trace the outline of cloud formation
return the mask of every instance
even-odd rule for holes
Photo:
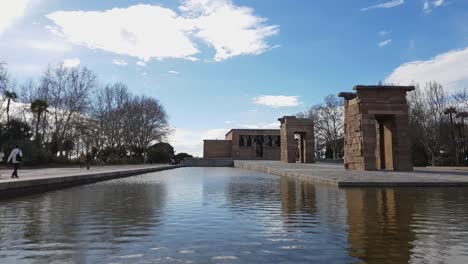
[[[0,34],[1,34],[11,27],[15,21],[24,16],[27,7],[31,0],[14,0],[8,1],[4,0],[0,2]]]
[[[468,47],[463,49],[448,51],[448,52],[440,54],[428,60],[422,61],[413,61],[401,65],[392,72],[385,80],[386,83],[405,85],[409,85],[413,82],[415,82],[423,84],[430,81],[436,81],[442,84],[449,90],[453,90],[463,88],[468,88]]]
[[[114,59],[113,58],[112,63],[119,66],[125,66],[129,64],[125,61],[126,60],[119,59]]]
[[[423,10],[425,13],[429,13],[432,12],[433,9],[442,6],[444,4],[444,0],[425,0],[423,6]]]
[[[275,108],[288,107],[292,107],[299,106],[301,103],[298,96],[287,96],[281,95],[277,96],[271,95],[262,95],[264,96],[260,96],[253,99],[253,103],[260,105],[268,106],[271,107]]]
[[[392,0],[390,1],[374,5],[364,8],[361,9],[361,11],[366,11],[374,9],[387,8],[391,8],[399,6],[404,4],[406,2],[403,0]]]
[[[381,30],[380,32],[379,30],[379,34],[382,38],[383,37],[392,33],[392,31],[390,30]]]
[[[169,69],[168,73],[176,75],[180,74],[179,73],[178,71],[170,70]]]
[[[55,52],[64,52],[72,50],[71,46],[65,43],[52,41],[28,41],[28,43],[27,43],[31,48],[44,51]]]
[[[138,66],[145,67],[147,64],[143,61],[137,61],[136,63]]]
[[[79,66],[80,64],[81,63],[79,58],[72,58],[68,59],[65,59],[63,62],[63,66],[69,68],[71,68]]]
[[[266,19],[255,15],[253,8],[237,6],[230,0],[184,0],[176,11],[171,9],[155,5],[139,4],[124,8],[118,8],[102,11],[59,11],[46,15],[56,26],[48,28],[53,32],[62,35],[72,43],[119,54],[132,56],[146,62],[151,59],[159,59],[174,58],[192,60],[199,60],[194,56],[200,53],[198,46],[204,44],[213,48],[216,52],[213,59],[218,62],[238,55],[254,55],[262,53],[272,48],[266,41],[267,37],[277,34],[279,30],[277,25],[266,25]]]
[[[392,40],[393,39],[388,39],[384,40],[378,43],[379,48],[380,47],[384,47],[390,44],[391,44]]]

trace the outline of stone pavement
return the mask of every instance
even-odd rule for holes
[[[349,171],[345,170],[343,164],[320,163],[308,164],[292,163],[288,164],[277,161],[243,161],[237,160],[233,162],[235,167],[263,172],[282,176],[335,185],[339,187],[429,187],[453,187],[464,186],[468,187],[468,171],[463,168],[445,168],[439,167],[417,168],[412,172],[376,171]]]
[[[61,188],[70,186],[106,180],[134,175],[164,170],[181,167],[182,166],[163,165],[159,164],[157,165],[129,165],[107,166],[95,166],[90,169],[75,167],[76,168],[55,168],[33,169],[21,169],[18,171],[19,179],[11,179],[12,169],[0,169],[0,197],[25,193],[31,191],[35,192]]]

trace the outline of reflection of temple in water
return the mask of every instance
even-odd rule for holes
[[[315,187],[313,184],[302,181],[297,181],[284,177],[280,177],[280,183],[281,203],[283,215],[285,223],[291,222],[295,221],[293,216],[298,212],[305,213],[314,214],[317,212],[316,203]]]
[[[368,263],[406,263],[410,260],[411,252],[413,248],[412,242],[417,238],[411,227],[411,219],[415,212],[415,204],[406,196],[400,194],[401,190],[395,189],[346,189],[346,202],[348,213],[348,230],[349,252],[351,256],[356,257]]]

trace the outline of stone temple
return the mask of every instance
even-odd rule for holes
[[[204,159],[222,159],[245,160],[280,160],[286,163],[311,163],[315,161],[314,134],[313,121],[310,119],[297,118],[293,116],[285,116],[279,119],[281,125],[279,129],[233,129],[228,132],[223,140],[212,140],[210,139],[204,140],[203,155]]]
[[[344,134],[345,132],[344,159],[345,169],[362,171],[367,170],[379,170],[412,171],[412,155],[411,144],[409,136],[409,126],[408,105],[406,99],[406,93],[415,89],[413,86],[365,86],[359,85],[354,87],[355,92],[343,92],[338,95],[344,97],[345,117]]]
[[[315,161],[314,128],[314,124],[312,119],[298,118],[294,116],[285,116],[277,120],[279,120],[281,124],[281,161],[285,163],[294,163],[298,161],[300,163],[312,163]]]

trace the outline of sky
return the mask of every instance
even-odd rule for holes
[[[438,80],[449,92],[468,87],[468,0],[364,0],[360,1],[336,0],[311,1],[307,0],[87,0],[0,0],[0,61],[6,61],[9,70],[19,83],[31,80],[37,81],[47,65],[86,66],[98,74],[100,85],[116,82],[125,82],[134,94],[152,96],[160,100],[168,112],[170,124],[174,131],[169,140],[177,152],[185,152],[202,156],[202,139],[222,139],[230,128],[279,128],[278,118],[284,115],[293,115],[321,102],[324,96],[342,91],[352,91],[352,87],[359,84],[376,84],[382,82],[404,85]]]

